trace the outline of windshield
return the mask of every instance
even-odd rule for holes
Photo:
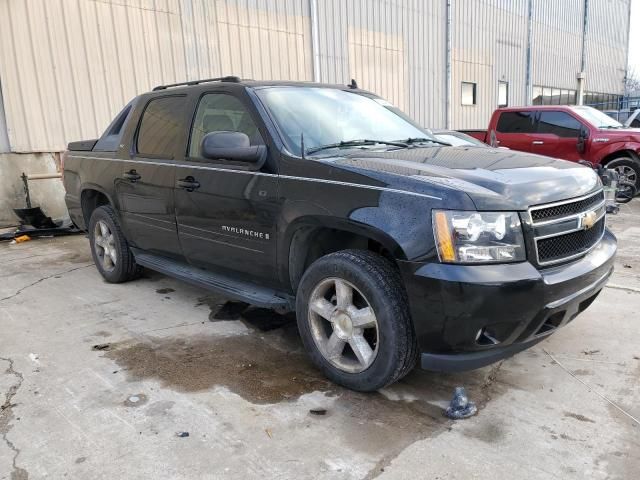
[[[585,106],[571,108],[574,112],[597,128],[621,128],[622,124],[604,113],[594,108]]]
[[[304,134],[304,149],[308,152],[323,146],[366,139],[388,142],[400,142],[404,139],[417,138],[430,139],[434,137],[400,113],[390,110],[388,102],[381,99],[332,88],[304,87],[290,87],[286,86],[256,89],[257,94],[275,121],[289,150],[296,155],[301,155],[301,134]],[[367,146],[360,144],[337,146],[332,148],[398,148],[397,146],[378,144],[368,142]],[[317,154],[324,154],[328,149],[318,150]]]

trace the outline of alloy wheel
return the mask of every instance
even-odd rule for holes
[[[104,271],[110,272],[115,269],[117,262],[117,252],[115,244],[115,238],[108,225],[103,220],[99,220],[94,227],[94,246],[97,258]]]
[[[637,174],[635,170],[631,167],[625,165],[621,165],[614,168],[615,171],[619,174],[620,178],[637,185]]]
[[[316,286],[310,295],[308,317],[311,333],[315,343],[323,357],[335,367],[347,373],[359,373],[369,368],[374,361],[378,352],[379,334],[378,322],[374,310],[370,303],[354,285],[342,278],[326,278]]]

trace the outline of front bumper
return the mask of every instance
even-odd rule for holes
[[[600,244],[583,258],[564,265],[538,270],[528,262],[512,264],[470,266],[433,263],[399,262],[407,290],[415,330],[421,353],[421,368],[439,371],[461,371],[479,368],[510,356],[534,345],[571,321],[592,303],[604,286],[612,272],[617,240],[607,229]]]

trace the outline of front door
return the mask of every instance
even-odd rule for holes
[[[249,165],[233,165],[223,159],[213,160],[204,158],[201,153],[201,141],[205,134],[216,131],[235,131],[247,134],[252,145],[264,144],[263,135],[257,128],[257,116],[248,99],[222,92],[211,92],[202,96],[198,103],[189,142],[188,156],[183,164],[177,166],[175,200],[179,237],[184,254],[192,265],[216,271],[232,270],[250,279],[259,277],[268,282],[272,280],[276,283],[276,219],[280,210],[277,188],[278,178],[273,159],[269,159],[260,170],[252,170]]]
[[[544,110],[539,113],[536,132],[532,141],[532,153],[568,160],[577,161],[584,157],[577,150],[578,140],[582,125],[578,120],[567,112],[561,111]]]
[[[182,94],[152,98],[145,106],[140,122],[132,136],[133,152],[125,152],[131,157],[122,162],[121,175],[117,188],[121,209],[121,215],[126,236],[132,246],[160,255],[180,258],[181,254],[174,211],[175,155],[180,148],[184,149],[186,135],[184,123],[186,97]]]

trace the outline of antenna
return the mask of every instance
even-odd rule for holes
[[[301,132],[300,146],[301,150],[301,157],[304,161],[305,159],[305,154],[304,137],[303,132]]]
[[[358,89],[358,86],[356,80],[352,78],[351,81],[351,83],[347,86],[351,89]]]

